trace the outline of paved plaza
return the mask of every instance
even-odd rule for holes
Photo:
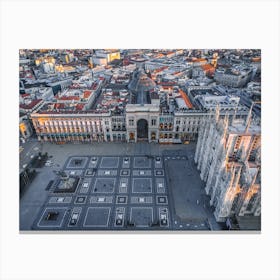
[[[78,231],[91,230],[120,230],[127,231],[142,230],[146,231],[200,230],[218,229],[204,191],[204,184],[200,179],[193,160],[194,148],[190,146],[181,145],[179,150],[178,146],[158,147],[154,146],[150,152],[146,153],[151,147],[142,144],[143,150],[138,154],[134,153],[138,148],[137,143],[129,153],[127,144],[123,144],[127,153],[121,154],[109,154],[98,152],[86,155],[86,151],[80,155],[75,154],[64,157],[64,163],[62,164],[63,155],[59,154],[59,149],[64,149],[56,145],[47,147],[50,154],[52,148],[57,149],[58,153],[54,156],[61,161],[53,167],[51,176],[50,167],[44,167],[41,176],[47,171],[50,177],[44,182],[47,186],[49,181],[53,180],[51,187],[46,190],[41,188],[42,196],[33,209],[33,220],[27,217],[27,213],[32,207],[26,204],[25,199],[30,202],[28,190],[21,202],[20,209],[20,230],[74,230]],[[68,175],[68,179],[61,178],[54,173],[58,170],[63,171]],[[36,184],[43,185],[37,177],[30,187],[34,188]],[[74,178],[78,178],[77,188],[73,188],[69,182],[74,182]],[[62,186],[57,193],[58,186]]]
[[[163,163],[165,157],[159,156],[155,158],[152,156],[94,156],[92,155],[87,157],[83,156],[76,156],[68,158],[63,168],[66,174],[69,174],[69,179],[79,177],[79,181],[78,186],[74,192],[69,192],[70,186],[63,192],[61,187],[59,194],[56,191],[58,185],[66,185],[62,183],[64,179],[57,177],[49,191],[46,202],[39,213],[36,220],[33,225],[33,229],[60,229],[64,230],[73,229],[79,230],[112,229],[122,229],[126,230],[155,228],[159,229],[170,229],[172,224],[169,205],[167,184],[164,175]],[[94,163],[95,168],[90,168],[90,163]],[[164,210],[165,215],[161,214]]]

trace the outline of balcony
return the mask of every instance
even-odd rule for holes
[[[126,131],[126,128],[121,128],[117,127],[119,128],[112,128],[112,131]]]

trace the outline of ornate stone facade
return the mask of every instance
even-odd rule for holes
[[[202,124],[199,133],[195,156],[195,161],[200,172],[201,179],[206,182],[205,192],[211,197],[210,204],[214,206],[215,210],[214,214],[217,221],[225,221],[227,217],[236,216],[252,215],[259,216],[261,213],[261,165],[260,161],[261,131],[260,127],[251,119],[251,110],[246,121],[240,120],[233,120],[230,125],[228,116],[221,120],[219,114],[219,109],[217,108],[216,113],[209,116]]]
[[[88,112],[73,113],[51,112],[36,112],[31,115],[32,122],[39,141],[50,142],[88,142],[103,141],[114,142],[118,141],[133,142],[140,140],[144,140],[149,142],[170,143],[184,143],[184,141],[193,141],[197,139],[198,131],[204,117],[210,114],[199,110],[193,110],[185,112],[178,112],[167,114],[161,113],[160,106],[156,104],[127,104],[125,114],[118,115],[114,115],[110,113],[97,114]],[[141,120],[145,121],[144,129],[147,129],[147,134],[144,138],[137,134],[137,130],[139,125]]]

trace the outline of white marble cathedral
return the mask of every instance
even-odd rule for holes
[[[246,121],[243,120],[233,119],[229,125],[228,115],[222,120],[219,115],[219,108],[217,107],[216,112],[209,116],[204,122],[200,129],[198,139],[195,156],[195,160],[202,180],[206,182],[205,192],[211,197],[210,204],[214,206],[215,210],[214,214],[217,221],[221,222],[225,221],[228,217],[249,215],[260,216],[261,212],[261,134],[260,122],[252,118],[252,106],[250,110]]]

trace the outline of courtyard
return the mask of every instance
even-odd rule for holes
[[[194,154],[194,145],[166,146],[145,143],[133,144],[113,144],[117,147],[101,144],[86,147],[82,145],[65,145],[44,144],[42,149],[53,156],[54,166],[40,169],[39,176],[32,183],[20,202],[20,230],[61,230],[65,231],[72,230],[80,231],[89,230],[127,230],[132,231],[137,230],[148,231],[152,230],[167,231],[221,229],[215,221],[204,190],[204,185],[200,178],[193,160]],[[41,195],[35,198],[32,189],[36,189],[36,193]],[[71,185],[75,180],[78,184],[74,189]],[[57,176],[58,171],[67,177]],[[73,154],[74,146],[77,153]]]

